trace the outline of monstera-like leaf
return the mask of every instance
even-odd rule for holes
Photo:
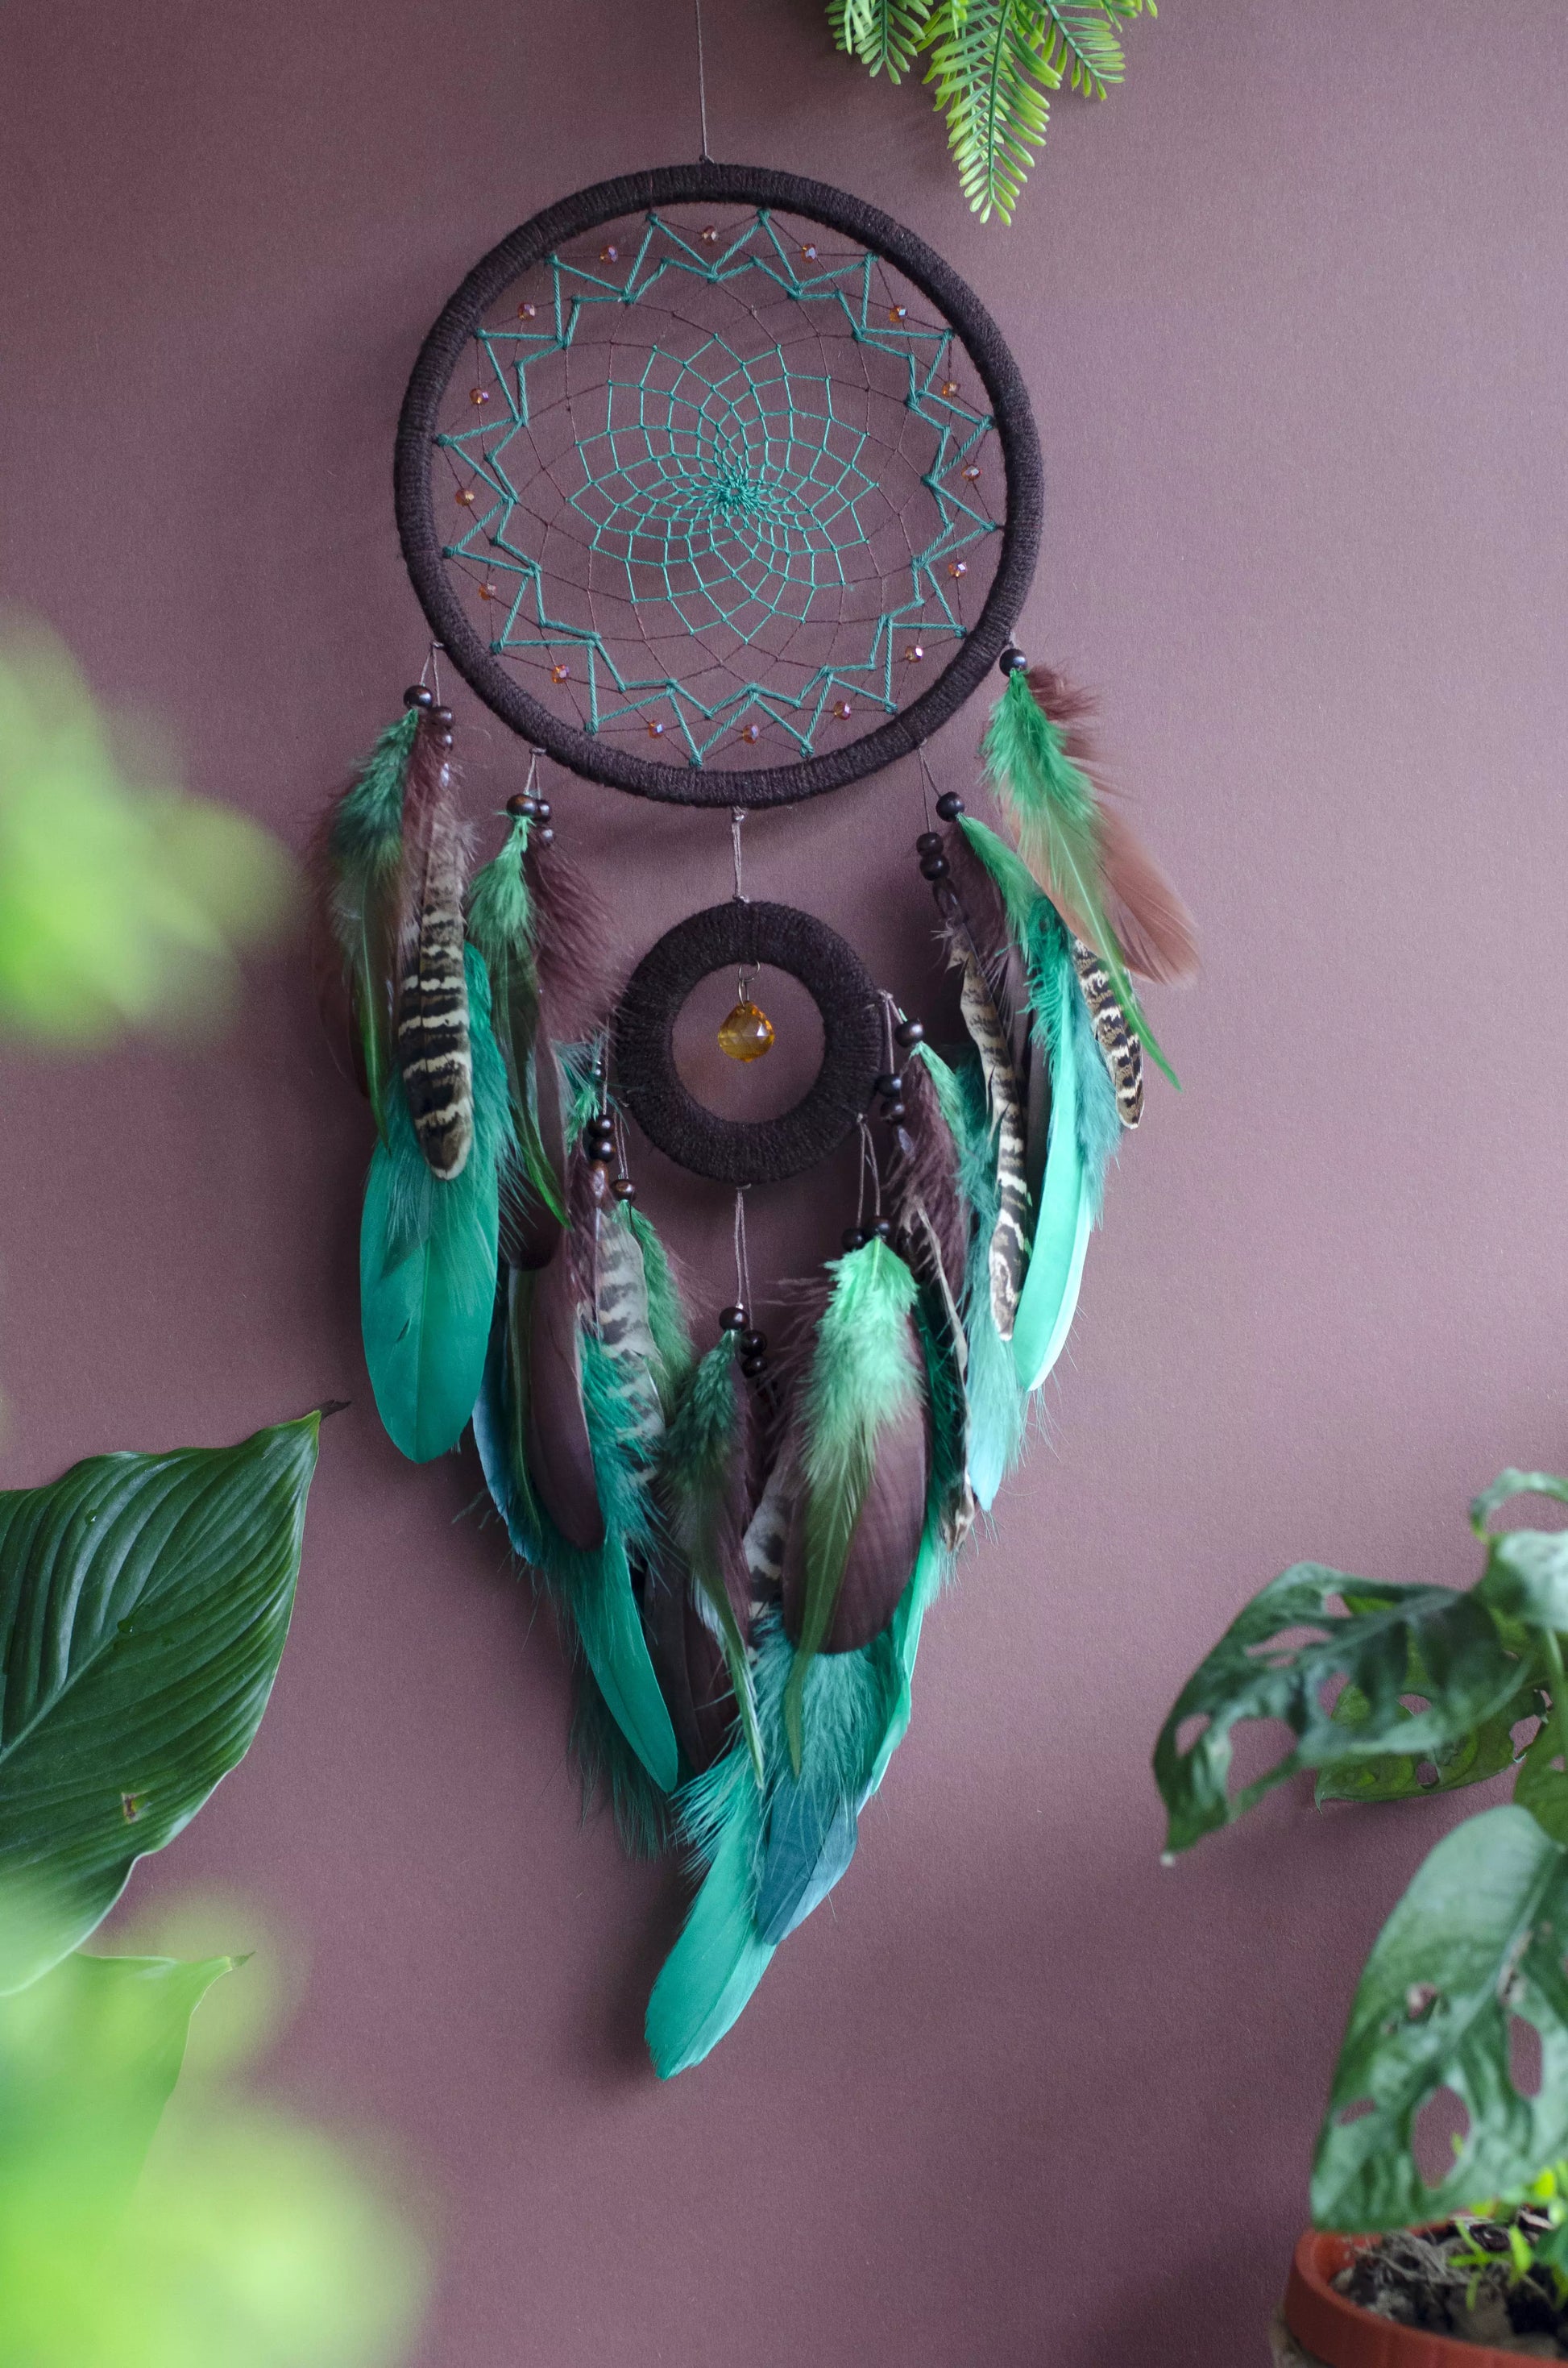
[[[17,1989],[47,1970],[91,1931],[120,1894],[137,1857],[165,1846],[250,1747],[274,1680],[292,1610],[307,1492],[316,1459],[319,1416],[313,1413],[226,1449],[99,1456],[79,1463],[49,1486],[0,1494],[0,1992]]]
[[[1503,1805],[1474,1817],[1441,1840],[1425,1861],[1374,1944],[1357,1992],[1314,2161],[1312,2217],[1322,2226],[1358,2231],[1421,2224],[1526,2182],[1568,2150],[1568,1852],[1519,1806]],[[1423,2105],[1444,2087],[1460,2098],[1471,2123],[1449,2171],[1434,2186],[1426,2181],[1412,2148],[1415,2120]],[[1533,2025],[1540,2039],[1541,2078],[1534,2095],[1523,2094],[1511,2072],[1510,2021],[1517,2016]]]
[[[1158,1737],[1153,1766],[1169,1816],[1168,1850],[1178,1851],[1249,1810],[1267,1791],[1303,1768],[1339,1771],[1400,1756],[1445,1754],[1499,1718],[1506,1724],[1528,1714],[1533,1703],[1528,1641],[1498,1622],[1473,1592],[1371,1581],[1305,1563],[1282,1573],[1246,1607],[1186,1685]],[[1234,1730],[1244,1721],[1282,1720],[1297,1741],[1269,1770],[1232,1796],[1227,1790]],[[1354,1688],[1352,1715],[1335,1716],[1335,1691]],[[1177,1748],[1184,1725],[1201,1723],[1185,1748]]]

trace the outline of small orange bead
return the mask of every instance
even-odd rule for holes
[[[961,474],[964,479],[971,482],[978,480],[982,472],[978,465],[971,463],[962,469]]]
[[[458,490],[455,495],[455,501],[460,507],[473,507],[476,497],[472,487],[464,487]]]
[[[556,683],[562,683],[570,677],[570,667],[562,663],[557,663],[551,667],[551,679]]]
[[[944,381],[941,388],[941,393],[945,398],[951,399],[959,394],[960,389],[957,381],[949,379]]]
[[[895,324],[903,323],[907,317],[907,308],[902,305],[889,308],[889,316],[890,322]]]
[[[818,258],[818,247],[813,244],[808,244],[801,246],[801,253],[803,259],[814,261]]]
[[[608,244],[600,250],[600,261],[607,263],[613,263],[619,259],[619,249],[614,244]]]
[[[477,407],[487,404],[490,399],[489,391],[476,386],[470,393],[471,404]]]
[[[852,711],[850,703],[846,699],[835,702],[832,712],[839,720],[847,720],[851,716]]]
[[[499,587],[492,581],[486,580],[478,586],[479,598],[483,600],[491,600],[499,597]]]
[[[652,719],[647,725],[648,736],[656,738],[664,736],[665,729],[665,723]]]
[[[718,232],[714,226],[705,226],[700,234],[702,242],[710,245],[716,244],[718,239]]]
[[[537,318],[537,305],[528,302],[524,302],[517,306],[517,317],[526,321]]]
[[[739,736],[744,743],[755,744],[760,737],[760,726],[754,722],[744,727]]]
[[[905,647],[903,654],[904,660],[908,663],[918,662],[924,658],[925,651],[922,644],[916,643]]]
[[[949,563],[948,571],[950,577],[957,579],[964,576],[968,573],[967,563],[960,560]]]

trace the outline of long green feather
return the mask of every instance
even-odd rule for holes
[[[799,1774],[802,1749],[801,1710],[805,1675],[830,1628],[854,1531],[869,1485],[881,1431],[905,1413],[915,1394],[917,1379],[910,1351],[909,1323],[916,1295],[915,1279],[902,1259],[877,1237],[829,1265],[833,1289],[820,1321],[801,1406],[804,1548],[804,1587],[800,1640],[784,1698],[785,1725],[792,1764]]]
[[[1144,1017],[1106,911],[1100,860],[1098,809],[1093,784],[1065,754],[1059,731],[1037,700],[1023,667],[1017,667],[994,707],[983,745],[987,771],[1000,801],[1015,820],[1024,860],[1040,885],[1079,927],[1103,960],[1129,1024],[1173,1085],[1180,1085]]]
[[[421,1154],[396,1072],[389,1074],[384,1101],[385,1134],[373,1155],[362,1216],[360,1250],[361,1319],[366,1359],[381,1418],[394,1444],[413,1461],[427,1461],[455,1447],[480,1395],[494,1304],[498,1248],[499,1169],[512,1142],[506,1073],[490,1030],[488,983],[480,955],[471,947],[466,955],[473,1080],[474,1146],[460,1176],[449,1182],[435,1178]]]
[[[543,1148],[535,1112],[531,1064],[540,1015],[534,958],[531,903],[522,864],[529,830],[527,819],[513,819],[503,848],[474,878],[469,903],[468,933],[483,958],[492,985],[494,1031],[506,1068],[517,1147],[517,1169],[523,1189],[563,1224],[566,1215],[560,1185]]]
[[[671,1534],[716,1622],[742,1728],[759,1779],[763,1772],[762,1747],[747,1650],[726,1582],[726,1555],[740,1554],[739,1525],[733,1520],[737,1458],[744,1453],[744,1430],[738,1332],[726,1332],[698,1365],[665,1435],[661,1463],[662,1490],[669,1508]]]
[[[385,1140],[385,1087],[391,1062],[392,1021],[389,966],[394,952],[386,926],[385,908],[401,862],[403,806],[406,773],[420,723],[420,710],[410,709],[381,735],[358,778],[335,806],[327,833],[326,852],[331,872],[330,919],[347,972],[355,1023],[359,1032],[367,1087],[379,1134]]]

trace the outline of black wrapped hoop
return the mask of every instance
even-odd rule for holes
[[[656,1146],[687,1170],[733,1185],[781,1181],[816,1164],[836,1147],[866,1111],[884,1061],[882,1010],[875,983],[849,945],[822,922],[791,906],[735,899],[691,916],[659,940],[632,973],[614,1019],[613,1046],[617,1097]],[[807,989],[822,1016],[824,1060],[812,1089],[790,1110],[769,1121],[740,1121],[722,1119],[701,1105],[678,1078],[672,1037],[677,1015],[697,984],[717,970],[765,964],[790,972]]]
[[[1040,534],[1043,497],[1040,451],[1027,388],[998,328],[967,283],[925,243],[892,218],[840,189],[788,173],[703,160],[699,164],[641,171],[590,187],[533,216],[481,259],[449,301],[423,343],[405,393],[396,438],[394,482],[397,527],[406,567],[434,636],[477,696],[512,730],[578,774],[650,799],[682,804],[756,808],[784,804],[836,789],[914,754],[976,690],[1008,640],[1032,580]],[[560,242],[636,211],[700,200],[731,201],[795,213],[840,231],[894,265],[958,331],[989,395],[1004,459],[1008,500],[999,562],[980,616],[926,691],[879,727],[845,746],[788,764],[751,769],[678,768],[647,761],[563,723],[507,673],[475,630],[446,572],[432,503],[429,465],[442,395],[478,322],[499,293]]]

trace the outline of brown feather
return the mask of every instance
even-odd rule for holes
[[[540,1146],[564,1206],[567,1160],[560,1071],[541,997],[534,1042],[533,1062],[535,1125]],[[554,1254],[563,1234],[561,1221],[536,1192],[507,1191],[502,1210],[502,1253],[507,1264],[523,1269],[543,1268]]]
[[[906,1115],[894,1131],[892,1157],[888,1170],[887,1190],[901,1224],[913,1234],[923,1218],[934,1237],[949,1290],[955,1298],[962,1292],[971,1212],[959,1183],[959,1150],[942,1113],[926,1061],[917,1053],[907,1059],[901,1095]]]
[[[1027,677],[1037,700],[1060,734],[1063,752],[1096,791],[1100,867],[1106,915],[1129,969],[1159,984],[1177,984],[1192,979],[1199,968],[1195,924],[1178,893],[1111,801],[1115,793],[1100,771],[1090,727],[1096,710],[1094,697],[1044,665],[1030,668]],[[1085,927],[1082,916],[1063,911],[1062,917],[1074,934],[1093,945],[1095,931]]]
[[[714,1763],[727,1748],[735,1717],[734,1701],[722,1644],[704,1617],[677,1565],[651,1574],[645,1600],[651,1647],[663,1693],[684,1759],[693,1773],[701,1773]]]
[[[602,1025],[614,999],[617,982],[610,951],[613,940],[605,910],[584,874],[553,846],[540,847],[537,833],[530,831],[524,857],[524,872],[533,909],[534,956],[541,1000],[550,1006],[564,1038],[590,1033]]]
[[[879,1433],[873,1467],[853,1531],[832,1618],[822,1648],[829,1652],[846,1652],[869,1642],[886,1627],[915,1566],[925,1524],[929,1458],[926,1407],[918,1401]],[[791,1525],[783,1562],[782,1605],[786,1633],[798,1643],[804,1609],[804,1520],[797,1518]],[[915,1355],[919,1356],[918,1340],[911,1326]]]
[[[588,1552],[602,1545],[607,1532],[596,1485],[590,1440],[583,1401],[580,1317],[581,1302],[565,1241],[555,1256],[533,1279],[530,1321],[524,1352],[528,1360],[527,1461],[530,1477],[551,1520],[569,1543]]]

